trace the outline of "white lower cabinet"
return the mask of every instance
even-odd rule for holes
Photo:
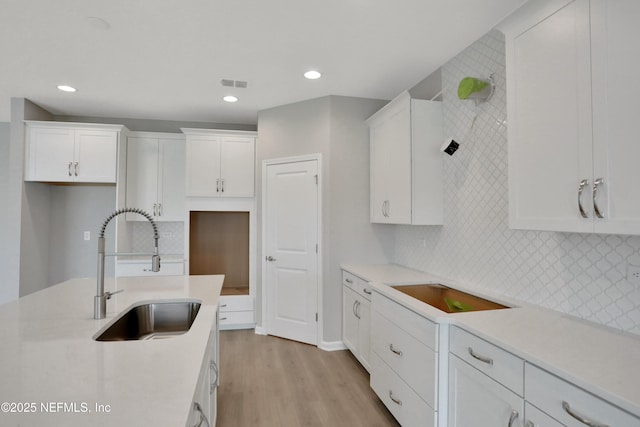
[[[190,415],[185,427],[212,427],[216,425],[217,411],[217,388],[219,384],[219,348],[218,350],[219,336],[218,317],[216,312],[216,322],[211,331],[207,345],[207,350],[203,359],[199,378],[194,395]]]
[[[525,367],[525,396],[527,401],[561,423],[557,425],[564,425],[569,427],[598,426],[631,426],[640,427],[640,419],[580,388],[575,385],[531,364],[527,363]]]
[[[374,291],[372,298],[371,311],[372,349],[371,354],[372,363],[370,380],[372,388],[402,426],[438,426],[438,325]]]
[[[525,401],[525,427],[567,427],[559,422],[529,403]]]
[[[220,297],[220,329],[224,330],[241,329],[250,329],[255,327],[254,300],[253,296],[249,295],[226,295]]]
[[[371,289],[368,283],[362,279],[344,270],[342,274],[343,288],[343,342],[352,353],[360,362],[367,371],[371,372]]]
[[[133,261],[129,260],[122,261],[120,260],[116,262],[115,273],[115,277],[129,277],[152,276],[175,276],[184,274],[184,263],[182,260],[178,261],[165,261],[161,259],[161,264],[160,271],[153,273],[150,256],[148,259],[142,259]]]

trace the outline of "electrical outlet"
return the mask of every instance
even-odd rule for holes
[[[628,264],[627,269],[627,279],[629,282],[634,284],[640,286],[640,266],[636,266],[634,265]]]
[[[90,239],[90,231],[84,231],[83,236],[85,241],[89,241]]]

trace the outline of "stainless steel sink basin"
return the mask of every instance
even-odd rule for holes
[[[485,310],[504,309],[509,307],[468,293],[450,288],[440,284],[420,284],[416,285],[411,285],[391,286],[395,289],[447,313],[454,313]]]
[[[195,319],[201,306],[200,302],[188,301],[155,302],[146,303],[135,306],[118,318],[94,339],[98,341],[111,341],[144,340],[162,338],[183,334],[189,330]]]

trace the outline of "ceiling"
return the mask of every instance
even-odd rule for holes
[[[10,122],[10,97],[28,98],[54,114],[87,116],[255,124],[258,110],[328,95],[389,99],[419,82],[499,22],[526,0],[116,0],[0,0],[0,122]],[[248,81],[247,89],[225,87],[220,84],[221,78]],[[323,73],[321,80],[306,80],[302,74],[311,68]],[[56,88],[60,83],[77,87],[76,93],[63,93]],[[226,94],[235,94],[240,100],[230,105],[221,99]]]

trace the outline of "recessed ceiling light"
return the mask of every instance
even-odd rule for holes
[[[308,79],[314,80],[319,78],[323,75],[319,72],[314,70],[311,70],[304,73],[304,77]]]
[[[238,98],[234,96],[230,95],[228,95],[223,97],[223,100],[230,103],[233,103],[238,101]]]
[[[76,92],[76,88],[72,87],[68,85],[58,85],[57,88],[62,91],[67,92]]]

